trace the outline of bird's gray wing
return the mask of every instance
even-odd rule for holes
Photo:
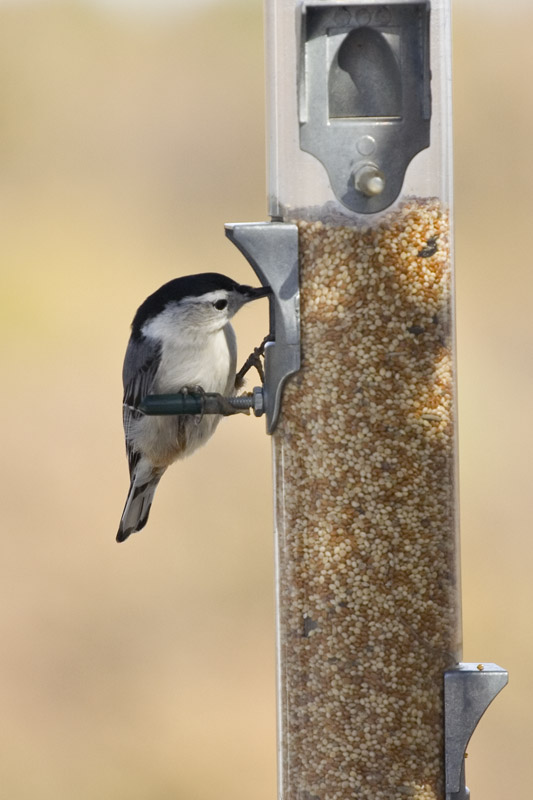
[[[140,454],[132,445],[130,434],[133,422],[142,417],[142,412],[136,410],[144,397],[152,392],[161,357],[161,343],[146,338],[139,341],[131,338],[126,352],[123,368],[123,383],[124,387],[123,406],[123,419],[130,476],[138,462]]]

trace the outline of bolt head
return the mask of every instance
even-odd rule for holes
[[[253,387],[253,410],[256,417],[262,416],[265,412],[264,403],[264,394],[263,387]]]

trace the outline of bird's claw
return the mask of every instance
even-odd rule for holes
[[[198,425],[200,424],[204,416],[205,412],[205,404],[206,392],[202,386],[198,385],[191,386],[185,386],[181,388],[179,393],[187,397],[190,394],[197,394],[201,396],[202,400],[202,410],[200,414],[193,415],[195,424]]]
[[[264,358],[264,353],[265,347],[268,342],[273,341],[273,336],[269,334],[270,335],[265,336],[261,344],[253,350],[237,374],[235,380],[235,388],[238,389],[242,387],[244,383],[244,378],[248,371],[253,367],[255,367],[259,375],[262,384],[264,384],[265,378],[263,364],[260,358]]]

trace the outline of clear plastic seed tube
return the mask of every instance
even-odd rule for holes
[[[274,442],[278,575],[280,796],[285,800],[444,800],[442,672],[460,659],[460,602],[458,556],[453,288],[450,219],[449,9],[446,2],[350,4],[266,0],[270,98],[270,200],[272,217],[299,225],[302,369],[286,386]],[[348,144],[334,142],[329,150],[323,138],[338,125]],[[324,117],[326,133],[305,131],[313,115]],[[345,148],[338,163],[328,164],[329,152]],[[378,75],[369,88],[364,82],[371,68]]]

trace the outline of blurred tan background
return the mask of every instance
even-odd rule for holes
[[[113,541],[128,487],[121,418],[121,365],[133,311],[145,296],[172,276],[215,269],[244,281],[253,278],[247,264],[224,238],[223,222],[265,220],[262,10],[259,0],[183,8],[178,1],[159,14],[144,14],[139,0],[127,11],[94,2],[0,2],[0,206],[2,394],[0,608],[0,797],[12,800],[147,800],[275,799],[275,677],[270,447],[262,419],[226,419],[209,447],[167,474],[159,489],[148,529],[120,547]],[[457,295],[465,660],[495,661],[511,670],[511,683],[484,718],[469,748],[468,779],[475,800],[529,800],[531,789],[532,659],[532,428],[533,358],[531,230],[533,214],[532,10],[515,0],[502,4],[457,0],[454,21]],[[243,358],[266,331],[266,308],[245,311],[235,320]]]

